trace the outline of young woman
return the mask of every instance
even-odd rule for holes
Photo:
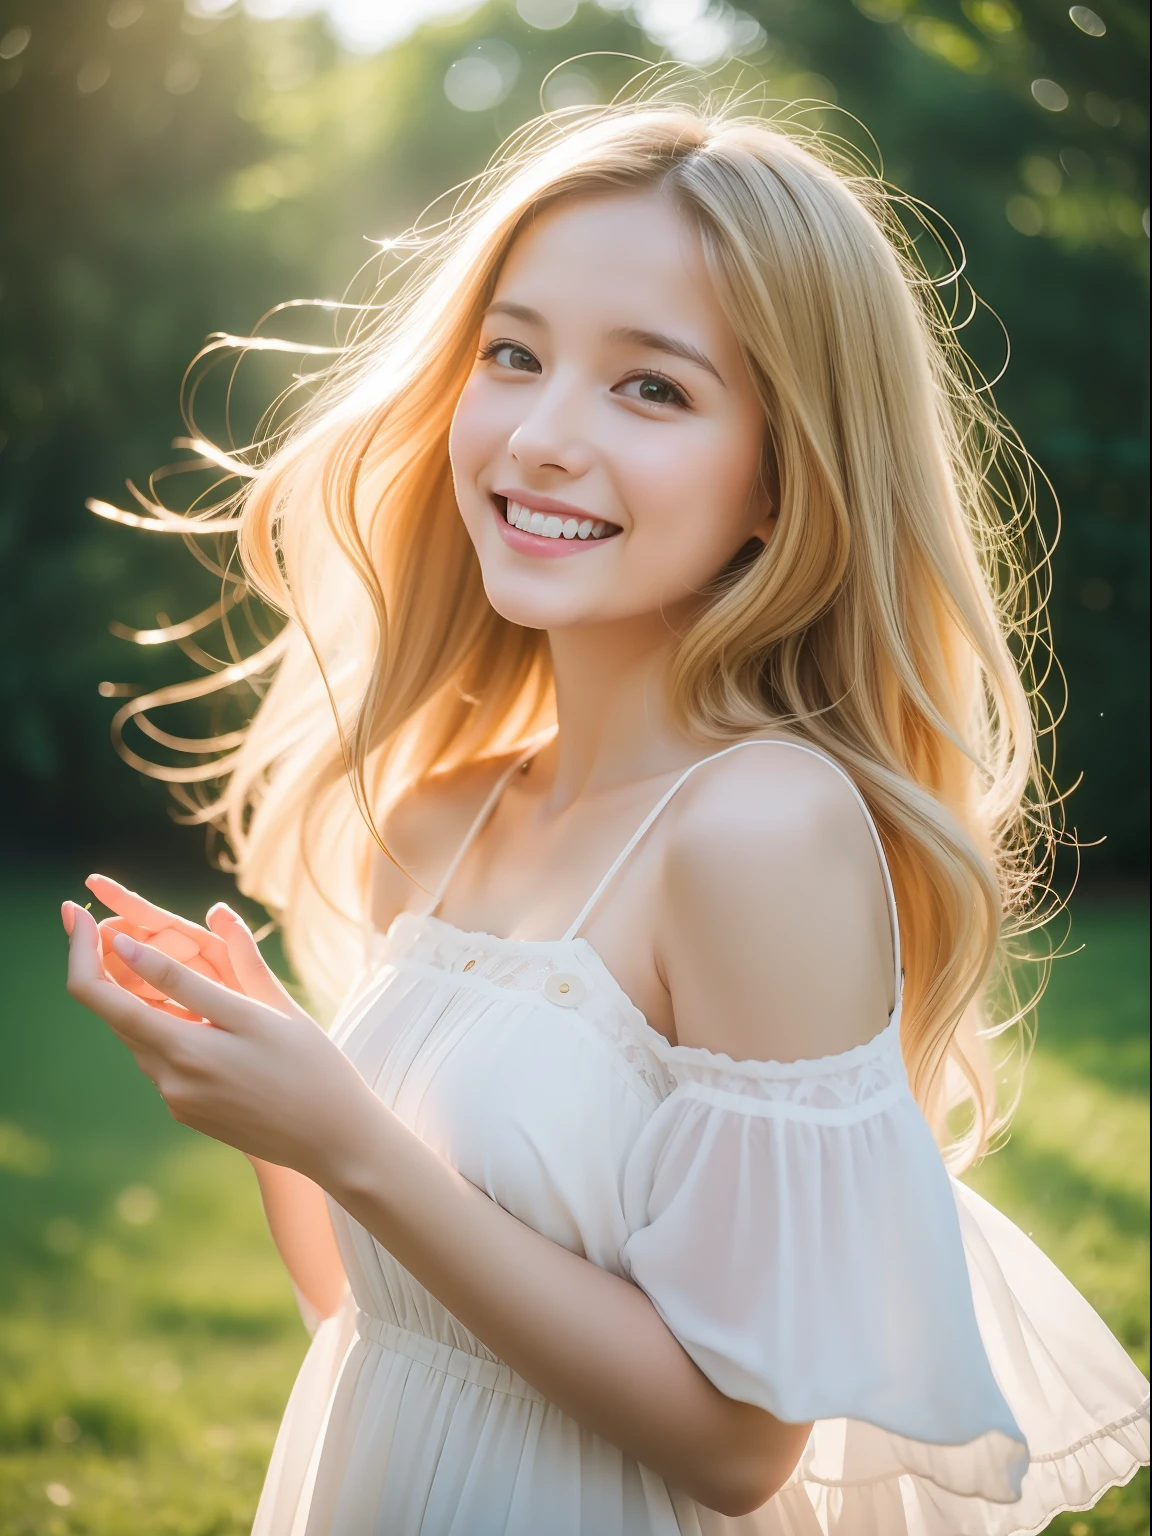
[[[239,917],[218,905],[200,928],[97,876],[91,889],[119,915],[103,926],[69,903],[70,991],[115,1028],[181,1121],[248,1153],[314,1338],[284,1418],[255,1524],[260,1536],[720,1536],[998,1536],[1034,1530],[1130,1476],[1147,1455],[1146,1383],[1090,1307],[1017,1229],[948,1174],[983,1150],[998,1115],[979,1010],[1006,917],[1028,904],[1037,809],[1029,699],[1013,659],[1022,515],[1005,517],[989,486],[1007,445],[963,373],[934,289],[913,264],[880,187],[775,126],[652,104],[547,125],[514,149],[423,251],[416,276],[236,501],[246,580],[288,618],[280,639],[232,676],[274,674],[211,812],[230,832],[242,888],[275,910],[312,997],[345,996],[327,1035],[280,989]]]

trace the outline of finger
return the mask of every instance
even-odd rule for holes
[[[207,913],[207,920],[226,943],[234,972],[244,992],[281,1012],[300,1013],[298,1005],[264,960],[254,936],[239,914],[223,903],[218,903]]]
[[[242,996],[229,988],[198,974],[190,968],[172,959],[150,945],[138,943],[124,935],[117,935],[113,941],[117,953],[134,972],[173,1000],[225,1030],[244,1034],[251,1025],[256,1012],[273,1012],[260,1001]]]
[[[201,953],[201,944],[186,934],[168,927],[155,934],[146,941],[180,963],[191,964]]]
[[[206,945],[210,948],[219,948],[219,941],[206,928],[155,904],[107,876],[94,874],[87,877],[86,885],[123,920],[134,926],[143,937],[169,931],[177,935],[188,945],[187,954],[174,954],[175,958],[183,960]],[[148,942],[155,943],[155,939],[147,938]]]
[[[128,968],[112,946],[112,934],[108,934],[102,950],[102,956],[105,972],[109,979],[135,996],[139,997],[152,1006],[181,1019],[193,1019],[202,1022],[202,1017],[169,1000],[163,993],[143,980]],[[190,962],[195,969],[203,966],[202,974],[208,975],[210,979],[216,979],[216,973],[201,960]]]
[[[127,967],[116,952],[112,941],[117,933],[126,933],[128,937],[140,941],[147,941],[160,948],[166,934],[150,935],[144,932],[139,925],[120,917],[102,920],[99,926],[102,957],[106,974],[113,981],[135,995],[154,1005],[163,1007],[181,1017],[187,1017],[187,1011],[170,1004],[162,993],[144,981]],[[191,943],[182,936],[177,936],[180,945]]]
[[[115,951],[112,940],[118,932],[138,941],[146,941],[210,979],[222,981],[226,985],[234,985],[230,965],[227,976],[221,976],[190,939],[169,929],[150,936],[137,924],[118,916],[102,920],[99,926],[103,961],[107,975],[120,986],[178,1018],[200,1020],[202,1016],[191,1012],[166,998],[164,994],[131,971]],[[214,946],[223,952],[223,945],[214,938]]]
[[[176,1026],[166,1015],[108,979],[102,961],[96,922],[88,912],[72,903],[73,928],[69,939],[68,990],[71,996],[105,1020],[128,1045],[163,1054],[174,1043]]]
[[[155,932],[167,926],[179,927],[183,925],[194,927],[178,915],[158,906],[110,877],[94,872],[86,878],[85,884],[102,902],[120,916],[127,919],[147,932]]]
[[[232,985],[235,979],[227,948],[220,938],[209,929],[155,904],[107,876],[92,873],[85,883],[101,901],[137,930],[132,935],[158,947],[162,947],[154,936],[170,930],[193,944],[205,956],[225,985]],[[173,955],[187,964],[191,957],[191,953]]]
[[[126,967],[115,951],[112,941],[117,933],[127,933],[129,937],[142,940],[149,937],[140,926],[121,917],[115,917],[99,921],[98,928],[102,960],[106,974],[120,985],[139,995],[155,1001],[162,995],[150,987]]]

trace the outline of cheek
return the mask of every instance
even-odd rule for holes
[[[499,442],[499,424],[496,420],[489,391],[484,390],[481,380],[473,378],[466,385],[457,404],[449,434],[449,458],[458,492],[474,488],[477,476],[491,457],[494,446]]]
[[[701,421],[647,433],[623,462],[622,485],[634,522],[634,532],[646,545],[657,538],[663,550],[662,563],[673,557],[692,567],[690,579],[706,579],[716,573],[745,541],[757,520],[752,507],[760,460],[760,438],[758,428],[749,433],[732,431],[732,422]]]

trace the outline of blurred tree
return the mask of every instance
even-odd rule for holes
[[[1099,8],[990,0],[925,5],[918,0],[859,0],[849,4],[787,5],[761,0],[750,9],[785,38],[791,53],[834,83],[840,105],[859,116],[879,142],[891,179],[942,212],[964,240],[972,283],[1005,325],[1013,353],[996,398],[1051,481],[1063,513],[1051,608],[1057,654],[1068,678],[1068,712],[1058,734],[1058,778],[1065,789],[1084,776],[1067,807],[1068,821],[1086,842],[1106,837],[1105,846],[1085,854],[1085,873],[1147,870],[1148,389],[1147,384],[1147,11],[1120,1]],[[968,347],[989,378],[998,374],[1005,358],[1005,338],[996,326],[973,325]],[[1052,498],[1041,497],[1048,536],[1056,532]],[[1062,689],[1053,683],[1049,700],[1059,708]]]
[[[169,540],[97,522],[81,509],[87,495],[122,501],[121,481],[171,460],[179,376],[209,330],[247,331],[270,306],[295,297],[365,293],[376,239],[400,233],[430,199],[477,170],[516,124],[546,106],[610,97],[646,58],[742,56],[716,68],[718,85],[765,82],[768,97],[836,102],[873,132],[890,178],[937,208],[963,236],[975,287],[1006,324],[1015,353],[996,396],[1052,479],[1065,513],[1053,604],[1058,649],[1072,688],[1061,739],[1061,782],[1086,775],[1068,814],[1084,838],[1109,837],[1087,867],[1130,872],[1146,868],[1147,379],[1145,374],[1147,17],[1123,0],[1092,10],[1004,0],[744,0],[743,11],[723,4],[496,2],[370,56],[343,52],[320,16],[268,21],[181,0],[60,0],[51,8],[0,0],[0,207],[0,707],[5,721],[0,768],[15,840],[80,843],[93,852],[140,843],[195,861],[200,839],[166,832],[162,792],[125,769],[108,746],[105,679],[150,686],[196,669],[166,648],[135,650],[107,632],[110,618],[145,627],[204,608],[220,588]],[[242,371],[236,398],[237,433],[252,429],[275,383],[265,366]],[[971,327],[970,351],[989,376],[1003,364],[1003,333],[984,316]],[[864,131],[844,119],[835,125],[863,144]]]

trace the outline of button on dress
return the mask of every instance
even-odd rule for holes
[[[1148,1384],[1089,1304],[1016,1226],[950,1175],[906,1079],[900,1046],[900,988],[888,1026],[869,1042],[837,1055],[786,1063],[740,1059],[671,1043],[647,1024],[579,930],[617,871],[688,776],[705,763],[750,746],[807,751],[844,776],[830,759],[792,742],[744,742],[693,765],[651,811],[562,940],[531,943],[460,930],[433,915],[403,914],[369,942],[366,960],[332,1029],[337,1042],[384,1103],[429,1146],[498,1204],[555,1242],[641,1287],[691,1358],[720,1391],[791,1421],[817,1421],[787,1485],[756,1513],[730,1518],[707,1509],[560,1411],[494,1355],[331,1199],[328,1203],[350,1286],[340,1310],[317,1327],[279,1429],[253,1536],[1014,1536],[1041,1531],[1059,1510],[1085,1508],[1148,1460]],[[880,838],[854,785],[875,842],[888,892],[899,978],[898,917]],[[498,782],[445,877],[443,890],[512,772]]]

